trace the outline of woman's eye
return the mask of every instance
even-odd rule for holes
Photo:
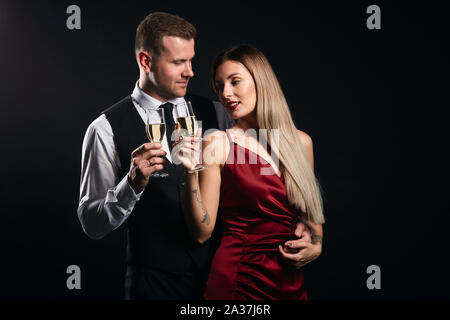
[[[230,83],[233,85],[237,85],[240,81],[238,80],[234,80]]]

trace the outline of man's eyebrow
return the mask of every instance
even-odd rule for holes
[[[175,58],[171,60],[173,61],[183,61],[184,62],[185,61],[192,60],[196,57],[194,55],[193,57],[189,59],[183,58],[176,59],[178,58]]]

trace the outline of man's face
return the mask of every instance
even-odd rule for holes
[[[167,100],[172,98],[185,96],[189,80],[194,76],[192,69],[192,60],[195,54],[194,45],[194,39],[186,40],[182,38],[170,36],[164,36],[162,41],[164,49],[159,56],[152,58],[150,70],[149,79],[152,84],[152,94],[161,100]]]

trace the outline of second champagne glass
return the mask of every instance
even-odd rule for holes
[[[146,133],[147,137],[151,143],[156,142],[162,144],[162,141],[166,133],[166,124],[164,114],[164,109],[160,108],[161,109],[146,109]],[[150,176],[155,177],[159,177],[164,178],[169,176],[169,174],[164,172],[155,172]]]
[[[199,124],[193,111],[190,101],[186,101],[176,105],[176,112],[177,122],[179,122],[181,126],[181,135],[185,137],[192,137],[196,136],[198,129]],[[201,164],[201,149],[200,152],[200,159],[196,159],[197,164],[195,166],[192,170],[188,170],[189,173],[200,171],[206,169],[206,166]]]

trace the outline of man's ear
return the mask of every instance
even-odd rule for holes
[[[147,51],[140,51],[137,56],[138,64],[139,64],[139,68],[143,70],[147,74],[151,72],[152,57],[151,57]]]

